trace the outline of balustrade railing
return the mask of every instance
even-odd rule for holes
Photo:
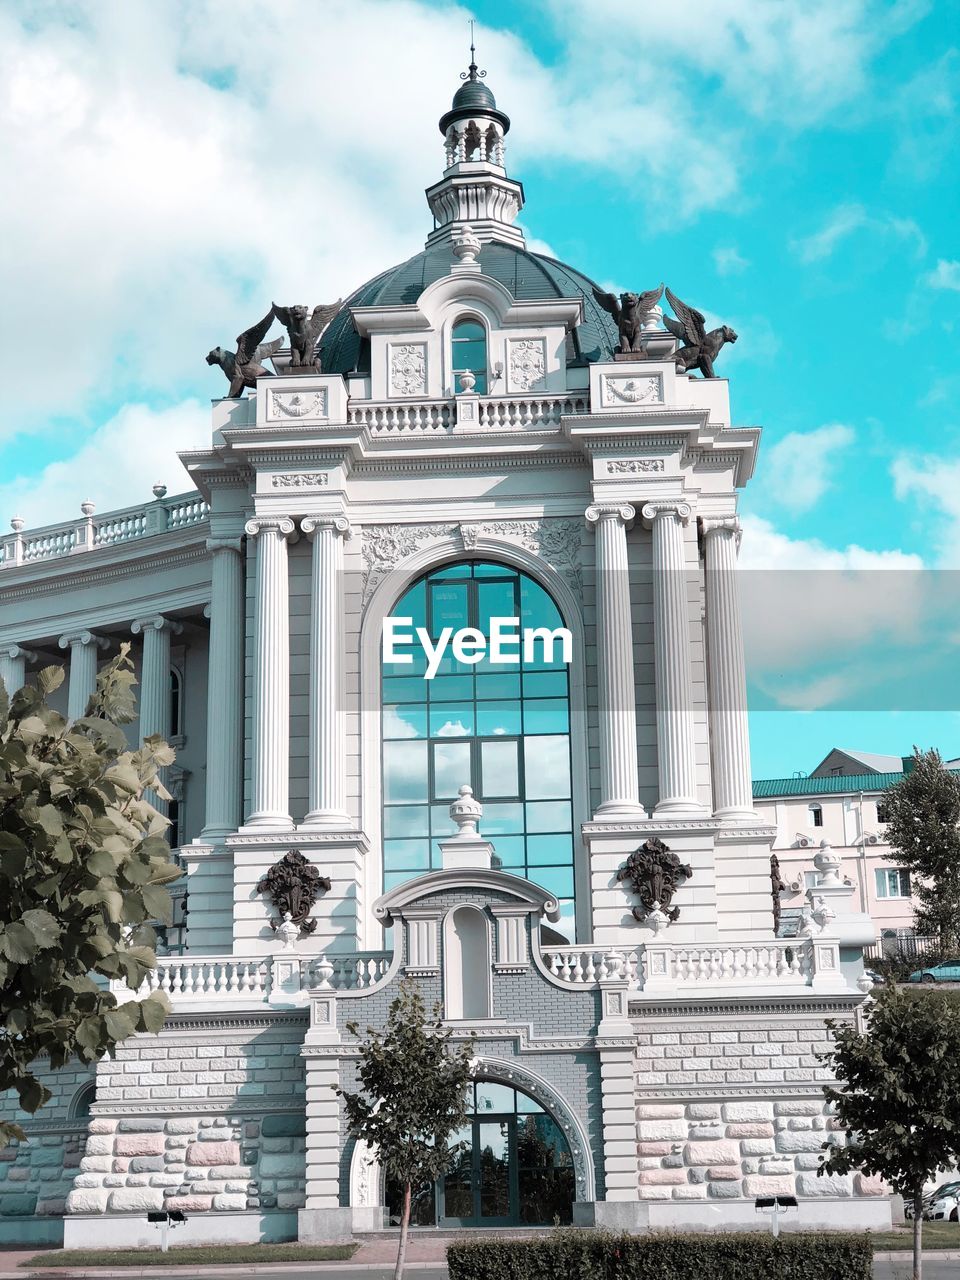
[[[815,975],[810,941],[778,939],[767,943],[726,943],[695,945],[657,941],[634,948],[546,947],[539,949],[540,968],[556,982],[573,987],[593,987],[606,978],[625,977],[632,989],[669,987],[689,991],[744,984],[782,986],[810,985]]]
[[[450,399],[438,400],[373,402],[351,401],[346,412],[349,424],[366,426],[374,435],[451,430],[457,424],[457,401]],[[559,424],[563,415],[585,413],[589,407],[589,396],[585,392],[560,395],[537,395],[502,397],[481,397],[477,402],[477,418],[475,426],[491,429],[526,429]]]

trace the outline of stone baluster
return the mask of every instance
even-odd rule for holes
[[[288,564],[287,543],[295,531],[294,521],[286,517],[274,516],[251,519],[245,526],[246,535],[257,538],[257,549],[253,688],[252,763],[252,810],[245,823],[250,827],[291,828],[292,822],[289,813],[289,685],[290,681]]]
[[[30,650],[15,644],[3,646],[0,650],[0,680],[10,697],[26,684],[26,663],[37,660],[37,654]]]
[[[96,689],[98,650],[106,649],[108,642],[87,629],[61,636],[59,640],[59,647],[70,651],[67,716],[71,720],[81,718],[85,713],[89,699]]]
[[[655,809],[656,814],[703,814],[703,809],[697,800],[695,746],[690,663],[690,634],[683,532],[692,511],[687,503],[674,499],[650,502],[642,508],[643,521],[653,530],[653,595],[655,671],[657,718],[659,799]]]
[[[211,538],[205,543],[212,556],[208,679],[205,823],[201,839],[217,840],[237,830],[242,820],[243,668],[244,622],[244,569],[241,540],[237,538]]]
[[[707,637],[714,810],[717,816],[733,819],[755,818],[752,795],[743,634],[737,560],[741,526],[735,517],[703,519]]]
[[[143,636],[140,682],[139,733],[141,741],[158,734],[165,742],[169,740],[171,729],[171,663],[170,656],[171,636],[182,631],[181,625],[158,614],[134,621],[131,627],[132,634]],[[161,800],[153,789],[147,789],[143,797],[163,814],[167,813],[167,801]]]
[[[601,797],[597,818],[644,817],[645,813],[639,801],[637,754],[636,708],[629,574],[626,532],[635,517],[635,509],[627,503],[594,504],[586,509],[586,519],[596,530],[597,655],[598,659]]]
[[[305,825],[341,828],[349,824],[344,789],[345,736],[343,723],[342,622],[344,610],[342,541],[353,536],[349,521],[343,516],[310,516],[301,521],[301,529],[312,541],[309,720],[309,799]]]

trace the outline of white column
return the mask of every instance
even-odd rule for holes
[[[212,538],[205,544],[212,555],[207,717],[205,824],[201,839],[218,839],[237,830],[242,820],[244,587],[241,539]]]
[[[255,827],[289,828],[293,825],[289,813],[289,692],[290,676],[288,572],[287,542],[295,530],[294,522],[286,517],[257,517],[244,525],[247,535],[257,538],[257,549],[253,689],[252,757],[252,810],[245,825]]]
[[[133,622],[131,628],[133,635],[143,635],[139,693],[139,735],[141,742],[147,738],[159,735],[165,742],[169,740],[171,729],[170,703],[171,699],[170,660],[170,646],[171,634],[179,634],[183,627],[161,615],[153,615]],[[147,789],[144,797],[162,813],[167,813],[167,802],[159,798],[153,789]]]
[[[736,517],[703,519],[705,567],[706,618],[714,811],[718,816],[740,819],[757,817],[753,809],[743,636],[737,557],[740,539],[740,524]]]
[[[84,717],[89,699],[96,689],[98,650],[107,648],[107,641],[87,630],[62,635],[59,640],[59,648],[70,650],[67,718],[72,720]]]
[[[590,505],[585,514],[587,521],[596,528],[597,659],[598,663],[601,796],[597,817],[646,817],[645,812],[639,803],[635,690],[631,611],[626,531],[635,516],[635,509],[627,503]]]
[[[346,517],[316,516],[301,520],[301,529],[313,542],[311,600],[309,720],[309,799],[305,825],[340,829],[349,824],[344,787],[345,749],[342,660],[342,626],[344,605],[342,540],[353,535]]]
[[[703,808],[697,801],[695,745],[690,666],[690,635],[683,530],[690,517],[691,507],[678,499],[650,502],[642,508],[642,517],[653,532],[653,597],[658,756],[659,799],[655,809],[656,814],[703,814]]]
[[[4,646],[0,651],[0,680],[10,697],[24,686],[26,682],[26,662],[35,660],[37,656],[34,652],[15,644]]]

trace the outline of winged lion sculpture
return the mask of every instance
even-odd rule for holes
[[[316,306],[310,314],[306,306],[300,305],[285,307],[274,304],[274,313],[287,330],[291,349],[291,367],[301,367],[306,366],[319,369],[319,363],[316,351],[317,342],[323,331],[342,306],[342,298],[331,304]]]
[[[698,368],[705,378],[715,378],[714,362],[725,343],[735,343],[739,335],[730,327],[725,325],[706,333],[704,315],[681,301],[666,287],[667,299],[677,318],[665,316],[664,323],[670,332],[686,344],[678,349],[674,357],[678,373],[685,373],[694,368]]]
[[[618,327],[621,352],[642,352],[641,338],[644,318],[658,302],[663,292],[664,286],[661,282],[659,288],[640,293],[626,292],[620,294],[619,302],[615,294],[602,291],[597,286],[593,286],[593,296],[600,306],[612,315]]]
[[[230,384],[227,398],[239,398],[244,388],[255,389],[257,378],[273,376],[271,372],[263,367],[263,361],[276,353],[284,343],[282,337],[266,344],[262,341],[276,317],[273,306],[263,319],[239,335],[235,352],[219,347],[215,348],[207,354],[206,363],[211,366],[218,365],[222,369]]]

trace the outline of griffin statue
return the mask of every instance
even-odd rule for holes
[[[617,872],[616,879],[621,882],[628,881],[632,890],[640,899],[642,906],[632,908],[632,914],[637,921],[642,922],[654,912],[662,912],[668,921],[675,922],[680,913],[679,908],[672,905],[673,897],[684,881],[692,876],[692,868],[679,859],[660,838],[649,838],[638,850],[630,854],[626,862]]]
[[[615,294],[604,292],[594,285],[593,296],[600,306],[612,315],[618,327],[621,352],[642,352],[641,337],[644,318],[658,302],[663,292],[664,286],[662,282],[658,288],[638,294],[631,292],[621,293],[619,303]]]
[[[724,344],[737,342],[738,335],[733,329],[725,325],[706,333],[703,314],[679,300],[668,287],[666,291],[667,299],[677,318],[665,316],[664,323],[670,332],[686,344],[677,351],[674,357],[678,373],[685,373],[694,368],[698,368],[705,378],[716,378],[713,363]]]
[[[280,322],[286,327],[291,347],[291,367],[308,367],[319,370],[319,361],[316,351],[317,342],[323,331],[342,306],[342,298],[331,304],[316,306],[310,314],[306,306],[300,305],[285,307],[274,304],[273,310]]]
[[[239,398],[244,388],[255,389],[257,378],[272,376],[271,372],[263,367],[262,361],[276,353],[284,343],[281,337],[267,344],[262,341],[274,320],[273,307],[260,322],[238,336],[236,353],[220,347],[215,348],[208,353],[206,361],[210,366],[219,365],[231,384],[226,398]]]

